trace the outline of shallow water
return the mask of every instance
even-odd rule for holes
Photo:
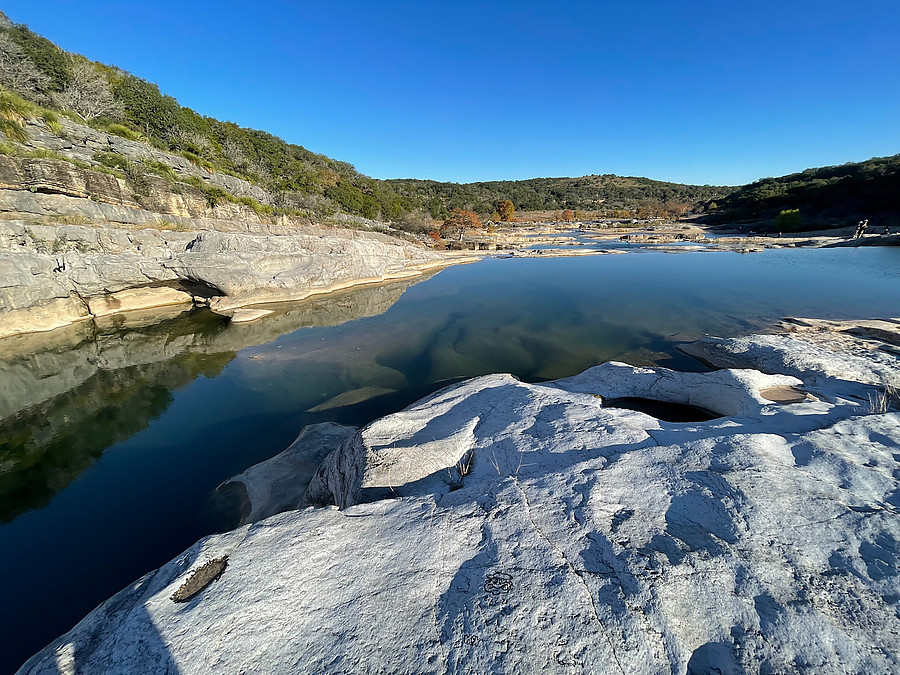
[[[164,563],[219,525],[209,507],[208,497],[222,480],[286,448],[305,424],[329,420],[359,425],[402,407],[451,381],[491,372],[510,372],[531,382],[567,376],[608,359],[697,370],[703,366],[675,351],[676,344],[709,334],[736,335],[768,328],[784,316],[835,318],[900,316],[900,249],[773,250],[751,254],[700,252],[673,254],[643,250],[625,255],[538,259],[492,259],[447,269],[426,281],[366,288],[287,306],[257,323],[232,327],[207,312],[145,328],[121,326],[102,335],[73,333],[44,346],[29,341],[30,354],[14,356],[0,344],[0,551],[1,632],[7,647],[0,655],[0,672],[9,671],[82,618],[90,609],[144,573]]]

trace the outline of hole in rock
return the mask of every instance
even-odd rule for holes
[[[644,413],[663,421],[676,423],[697,422],[707,421],[721,417],[721,415],[699,407],[690,405],[637,397],[621,397],[617,398],[604,399],[604,407],[621,408],[632,410]]]

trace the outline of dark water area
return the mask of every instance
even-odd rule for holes
[[[645,413],[660,420],[675,423],[687,423],[707,421],[721,417],[721,415],[696,406],[684,404],[660,401],[637,397],[623,397],[619,398],[604,399],[603,403],[604,407],[628,409]]]
[[[676,350],[676,345],[711,334],[729,336],[769,329],[782,317],[857,318],[900,316],[900,248],[873,248],[773,250],[745,255],[721,252],[666,253],[644,250],[624,255],[537,259],[492,259],[446,269],[430,279],[361,289],[276,308],[275,314],[248,325],[228,325],[222,318],[203,312],[147,327],[119,325],[99,334],[76,326],[68,333],[0,344],[0,596],[1,672],[12,672],[29,656],[72,626],[95,606],[143,574],[163,564],[222,524],[209,499],[219,482],[287,448],[305,424],[328,421],[360,426],[461,378],[506,371],[530,382],[568,376],[609,359],[695,371],[704,367]]]

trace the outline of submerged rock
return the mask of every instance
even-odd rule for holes
[[[287,512],[203,540],[168,564],[119,593],[23,666],[21,673],[211,672],[675,672],[894,672],[900,669],[900,518],[900,413],[871,414],[854,387],[874,387],[851,379],[861,372],[853,361],[839,373],[837,354],[828,375],[806,362],[792,374],[765,374],[750,368],[691,374],[608,363],[556,382],[528,385],[508,375],[490,375],[454,385],[350,435],[326,459],[306,493],[307,501],[341,505]],[[705,422],[670,423],[636,411],[604,407],[603,399],[629,397],[698,405],[722,416]],[[216,581],[182,604],[171,599],[206,563],[227,556],[228,564]],[[280,484],[274,464],[256,468],[255,490]],[[800,401],[771,400],[770,393],[787,389],[805,394]],[[800,363],[795,343],[782,343],[783,363]],[[870,369],[895,377],[899,362],[890,369],[876,359]]]
[[[236,323],[236,324],[253,322],[274,312],[272,310],[258,309],[236,309],[231,316],[231,323]]]

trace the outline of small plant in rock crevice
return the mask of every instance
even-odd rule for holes
[[[892,385],[885,384],[881,389],[868,394],[869,410],[869,414],[883,414],[894,408],[900,407],[900,389]]]
[[[463,478],[471,473],[474,465],[474,450],[468,450],[463,455],[452,468],[448,469],[450,477],[449,481],[450,485],[451,491],[456,490],[462,487]]]

